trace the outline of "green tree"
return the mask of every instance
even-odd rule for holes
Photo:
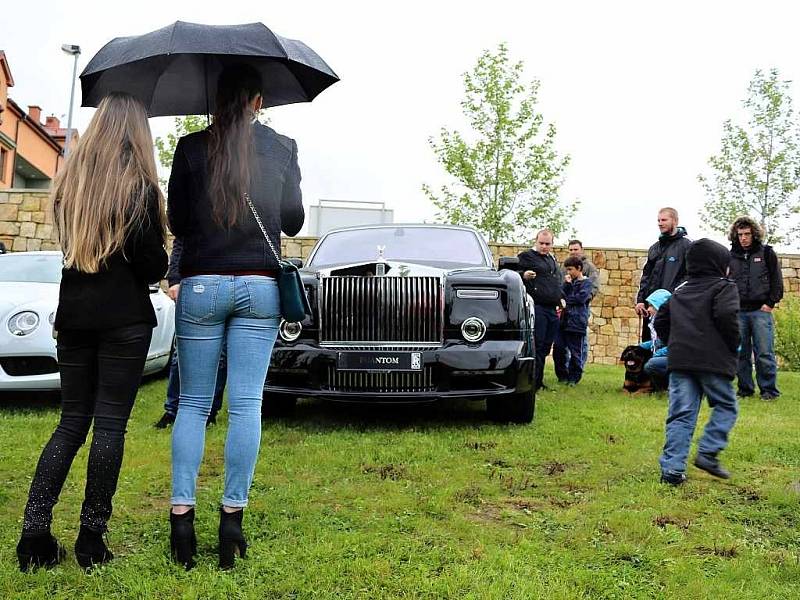
[[[747,98],[742,102],[749,116],[746,128],[736,124],[730,120],[724,121],[721,151],[709,159],[711,174],[698,176],[708,198],[700,214],[702,220],[710,230],[726,233],[737,216],[749,215],[758,220],[765,229],[769,243],[789,243],[797,231],[795,216],[800,210],[798,187],[800,183],[800,133],[794,116],[789,89],[790,81],[780,80],[777,69],[772,69],[767,76],[758,69],[749,85]]]
[[[559,156],[554,147],[556,129],[553,124],[545,124],[542,114],[536,111],[540,81],[534,80],[528,84],[521,81],[524,67],[522,62],[511,63],[506,44],[500,44],[496,52],[484,51],[472,71],[464,74],[465,96],[461,103],[463,113],[472,127],[468,135],[442,128],[438,141],[430,137],[429,142],[439,161],[455,181],[451,186],[443,185],[437,194],[426,184],[422,189],[438,210],[438,217],[449,223],[472,225],[493,241],[531,239],[536,230],[547,226],[557,234],[566,231],[578,204],[566,205],[559,202],[558,195],[569,156]]]
[[[159,163],[167,171],[171,170],[175,150],[178,140],[182,137],[190,133],[202,130],[207,127],[208,122],[206,116],[194,115],[174,118],[174,131],[167,134],[164,138],[157,136],[154,142]],[[158,178],[162,189],[166,190],[169,177],[169,172],[165,178]]]

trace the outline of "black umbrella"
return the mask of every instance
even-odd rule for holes
[[[144,35],[114,38],[95,55],[81,74],[82,106],[96,107],[104,96],[115,91],[129,92],[143,102],[150,116],[205,114],[213,112],[218,77],[224,66],[236,63],[246,63],[260,71],[263,83],[263,103],[264,107],[311,101],[321,92],[340,79],[329,66],[312,50],[302,42],[278,36],[261,23],[224,26],[195,24],[178,21],[171,25]]]

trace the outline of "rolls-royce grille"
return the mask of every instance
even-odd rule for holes
[[[328,387],[331,391],[348,392],[373,392],[377,394],[384,392],[431,392],[437,390],[432,367],[428,366],[417,372],[405,372],[395,371],[385,372],[343,371],[337,370],[335,366],[330,365],[328,371]]]
[[[322,344],[348,342],[359,343],[363,342],[441,344],[443,313],[443,304],[441,280],[437,277],[380,277],[336,276],[321,279],[321,299],[320,308]]]

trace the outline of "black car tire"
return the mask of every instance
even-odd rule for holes
[[[487,399],[487,412],[490,419],[497,422],[509,422],[521,424],[526,424],[532,422],[535,411],[535,394],[533,390],[530,391],[497,398],[493,398]]]
[[[297,397],[278,393],[266,392],[263,394],[261,414],[262,412],[262,418],[276,418],[287,417],[293,415],[296,407]]]

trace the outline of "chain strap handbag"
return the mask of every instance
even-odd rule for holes
[[[276,249],[265,228],[259,214],[247,193],[245,193],[244,197],[261,231],[279,266],[277,281],[279,292],[282,318],[288,322],[300,322],[304,320],[307,314],[311,314],[311,308],[297,267],[290,262],[282,260]]]

